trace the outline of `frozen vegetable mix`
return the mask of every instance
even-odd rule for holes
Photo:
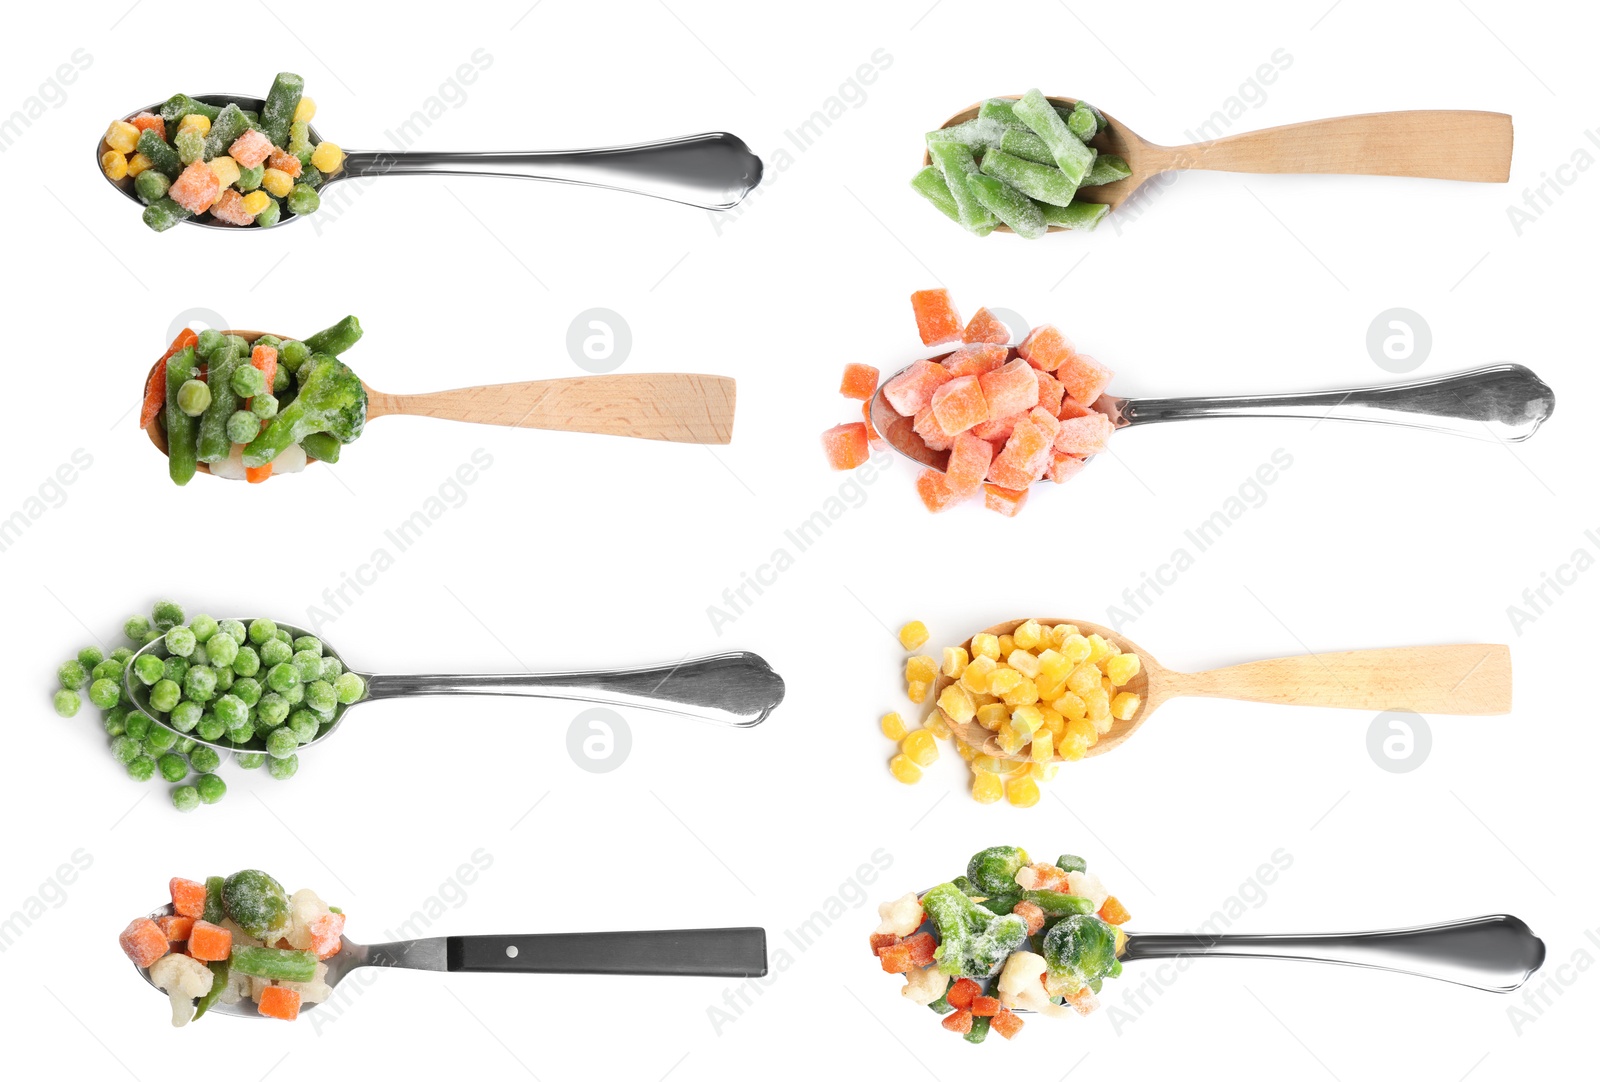
[[[118,938],[124,952],[169,999],[173,1026],[182,1026],[203,1016],[214,1006],[252,1002],[262,1016],[293,1021],[304,1006],[323,1002],[331,993],[326,960],[342,950],[345,915],[307,888],[288,894],[280,883],[262,870],[246,869],[225,877],[215,875],[203,881],[174,877],[169,882],[170,904],[147,916],[135,918]]]
[[[1101,112],[1085,102],[1057,105],[1035,88],[1019,99],[993,98],[985,101],[974,118],[926,134],[929,164],[913,177],[912,188],[938,211],[972,233],[983,236],[1002,226],[1030,240],[1055,228],[1093,230],[1110,208],[1095,201],[1094,188],[1129,177],[1128,163],[1117,155],[1100,153],[1092,143],[1108,123]]]
[[[996,845],[972,856],[963,874],[919,894],[914,892],[879,905],[880,922],[868,941],[883,971],[904,976],[903,997],[942,1016],[941,1025],[972,1043],[982,1043],[991,1030],[1010,1040],[1024,1027],[1023,1011],[1055,1016],[1092,1013],[1104,981],[1120,975],[1126,937],[1118,927],[1130,918],[1126,910],[1077,855],[1062,855],[1053,863],[1036,862],[1021,847]]]
[[[128,186],[144,205],[143,220],[153,231],[162,232],[187,219],[201,218],[235,227],[271,227],[288,216],[314,213],[320,205],[319,187],[344,167],[344,153],[335,143],[312,143],[309,125],[316,112],[314,101],[302,94],[303,78],[290,72],[277,75],[259,112],[241,107],[236,101],[203,101],[179,92],[155,109],[111,122],[101,142],[101,167],[111,181]]]
[[[338,358],[361,338],[363,330],[354,315],[301,341],[264,334],[250,338],[216,331],[182,331],[147,375],[140,425],[164,437],[172,482],[185,486],[202,465],[214,476],[259,483],[278,473],[298,473],[309,460],[338,461],[343,447],[360,436],[367,416],[367,395],[360,378]]]

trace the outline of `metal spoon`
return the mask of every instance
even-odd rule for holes
[[[755,927],[439,937],[366,945],[341,937],[341,950],[323,961],[327,968],[323,981],[332,988],[355,970],[366,967],[395,968],[441,972],[478,972],[662,976],[761,977],[767,974],[765,929]],[[231,1004],[214,1003],[206,1013],[262,1019],[254,1001],[245,998]],[[172,914],[170,903],[151,912],[151,919]],[[154,987],[147,970],[135,966],[137,972]],[[302,1003],[301,1014],[316,1008],[316,1003]]]
[[[1151,423],[1216,417],[1268,417],[1352,421],[1393,425],[1503,442],[1527,440],[1554,411],[1554,392],[1528,368],[1515,364],[1501,364],[1413,382],[1338,390],[1270,395],[1135,399],[1102,394],[1093,408],[1111,418],[1116,430]],[[884,397],[885,380],[871,400],[872,425],[894,450],[919,464],[943,473],[950,454],[929,449],[913,429],[913,419],[900,416]]]
[[[1037,618],[1042,625],[1073,624],[1085,635],[1097,634],[1140,658],[1140,671],[1121,690],[1140,696],[1139,709],[1129,721],[1116,721],[1086,752],[1091,757],[1117,748],[1167,700],[1187,695],[1244,701],[1371,710],[1407,710],[1422,714],[1501,715],[1511,712],[1512,670],[1508,646],[1487,644],[1404,647],[1326,653],[1251,662],[1206,672],[1184,673],[1164,668],[1145,650],[1111,629],[1082,620]],[[995,759],[1027,760],[1029,748],[1014,754],[1003,751],[994,734],[974,720],[960,725],[944,715],[957,739]],[[1012,634],[1023,621],[1017,619],[985,629],[989,635]],[[935,700],[954,680],[940,673],[930,697]],[[962,645],[971,653],[971,639]]]
[[[502,695],[583,701],[649,710],[742,728],[759,724],[784,700],[785,684],[760,656],[746,652],[723,653],[656,667],[585,672],[443,675],[401,675],[365,673],[351,668],[337,651],[324,641],[323,656],[332,657],[364,680],[365,692],[355,703],[337,705],[332,719],[324,723],[316,736],[296,749],[302,751],[326,739],[338,729],[351,707],[382,699],[422,695]],[[175,729],[149,706],[149,689],[134,674],[135,660],[148,652],[165,658],[164,640],[158,638],[137,651],[124,669],[125,688],[133,704],[160,726],[219,751],[265,752],[265,743],[259,736],[237,745],[225,737],[210,741]],[[277,626],[297,638],[313,632],[278,621]]]
[[[1088,144],[1101,152],[1124,157],[1132,173],[1121,181],[1080,190],[1084,200],[1117,208],[1154,176],[1170,171],[1195,169],[1264,174],[1329,174],[1397,176],[1500,183],[1508,181],[1513,141],[1512,117],[1502,113],[1458,110],[1419,110],[1368,114],[1305,122],[1237,134],[1183,146],[1168,147],[1149,142],[1106,113],[1107,126]],[[950,117],[940,127],[949,127],[977,117],[981,102]],[[1050,103],[1071,108],[1078,99],[1050,96]]]
[[[581,150],[513,152],[347,151],[342,169],[326,178],[323,188],[347,180],[391,175],[506,176],[613,189],[660,198],[712,210],[726,210],[738,204],[761,182],[763,164],[741,139],[724,131],[623,146]],[[208,94],[195,96],[198,101],[220,107],[232,103],[247,111],[260,113],[265,99],[249,95]],[[185,219],[185,224],[248,232],[206,216]],[[131,200],[138,201],[131,179],[110,182]],[[280,226],[297,218],[285,205]],[[159,112],[162,102],[157,102],[136,112]],[[97,143],[96,167],[105,148],[103,140]],[[312,143],[323,141],[313,127],[309,132]]]

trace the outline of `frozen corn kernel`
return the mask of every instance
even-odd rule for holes
[[[114,181],[120,181],[128,175],[127,160],[123,154],[115,150],[108,150],[102,154],[100,160],[103,171],[108,178]]]
[[[1064,679],[1048,680],[1042,675],[1034,681],[1040,700],[1046,702],[1053,702],[1067,692],[1066,685]]]
[[[972,761],[972,765],[975,771],[999,775],[1009,775],[1025,768],[1026,764],[1013,760],[1001,759],[985,754],[977,754]]]
[[[1058,734],[1063,731],[1066,719],[1056,710],[1050,706],[1038,706],[1044,727],[1054,734]]]
[[[1006,704],[1014,707],[1033,704],[1039,700],[1037,687],[1033,681],[1024,676],[1015,687],[1001,697]]]
[[[899,781],[905,784],[914,784],[921,780],[922,774],[921,768],[903,753],[892,757],[889,763],[891,774]]]
[[[1006,657],[1007,664],[1025,676],[1031,678],[1040,676],[1041,668],[1039,658],[1021,647],[1010,652]]]
[[[333,143],[324,141],[313,150],[311,157],[311,164],[326,176],[330,176],[338,172],[344,159],[344,153],[338,145]]]
[[[923,682],[914,682],[907,685],[907,696],[913,704],[919,705],[926,701],[929,691],[930,685]]]
[[[996,731],[1002,723],[1008,721],[1010,714],[1010,708],[1003,704],[994,703],[979,706],[976,711],[976,719],[981,726],[990,731]]]
[[[899,640],[904,648],[908,650],[916,650],[928,641],[929,635],[927,627],[923,622],[914,620],[907,623],[901,627],[898,633]]]
[[[884,736],[889,739],[897,742],[904,738],[907,732],[907,726],[901,715],[896,712],[890,712],[883,715],[880,721],[880,728]]]
[[[965,669],[959,683],[970,692],[986,693],[992,676],[998,667],[995,660],[987,655],[981,654],[972,659]]]
[[[227,155],[219,155],[204,164],[216,175],[221,187],[225,189],[235,184],[239,179],[241,171],[237,162]]]
[[[1017,645],[1014,638],[1011,634],[1003,634],[997,637],[997,646],[1000,658],[1006,657],[1017,649]]]
[[[1055,648],[1048,648],[1038,652],[1037,657],[1040,673],[1048,679],[1064,679],[1074,666]]]
[[[1088,663],[1096,665],[1110,657],[1120,653],[1120,648],[1097,634],[1093,634],[1088,637],[1092,650],[1087,659]]]
[[[1025,705],[1014,708],[1008,719],[1012,728],[1023,734],[1031,736],[1039,730],[1044,724],[1043,714],[1036,705]]]
[[[936,738],[941,740],[950,738],[952,734],[947,718],[941,710],[933,710],[927,717],[924,722],[925,729]]]
[[[939,707],[957,724],[965,724],[974,718],[976,709],[966,689],[959,684],[952,684],[943,691],[938,700]]]
[[[974,662],[980,656],[996,662],[1001,656],[998,638],[992,634],[980,633],[972,637],[971,644]]]
[[[916,729],[907,734],[901,743],[902,753],[911,759],[918,767],[926,767],[937,761],[939,754],[937,743],[933,735],[925,729]]]
[[[1002,750],[1008,755],[1016,755],[1024,749],[1029,743],[1029,736],[1015,729],[1009,721],[1002,723],[996,733],[996,741]]]
[[[1031,807],[1039,803],[1040,793],[1037,782],[1030,776],[1025,774],[1007,781],[1005,785],[1006,800],[1012,805],[1018,807]]]
[[[990,675],[987,686],[988,694],[1003,697],[1017,687],[1024,678],[1023,674],[1009,667],[998,667]]]
[[[1059,649],[1070,665],[1075,667],[1085,662],[1093,651],[1092,645],[1087,638],[1080,634],[1074,633],[1066,637]]]
[[[1004,784],[997,774],[974,771],[971,792],[974,799],[978,802],[984,804],[990,804],[998,802],[1004,794]]]
[[[1125,653],[1115,655],[1107,659],[1103,668],[1113,685],[1120,687],[1129,682],[1140,670],[1141,663],[1138,654]]]
[[[140,130],[128,121],[116,120],[111,123],[104,138],[106,146],[122,155],[127,155],[133,152],[140,136]]]
[[[316,104],[313,99],[308,96],[301,96],[291,120],[294,123],[308,123],[316,116]]]
[[[1031,742],[1030,757],[1034,762],[1049,762],[1054,758],[1053,735],[1049,729],[1045,728],[1035,733]]]
[[[178,132],[189,130],[195,131],[202,136],[208,135],[211,127],[211,121],[207,116],[197,113],[191,113],[185,115],[179,123]]]
[[[260,214],[273,200],[264,192],[258,190],[249,193],[243,197],[242,205],[245,211],[253,217]]]
[[[294,186],[294,178],[284,171],[272,168],[268,168],[264,171],[261,182],[261,188],[277,198],[285,198]]]
[[[958,755],[966,762],[971,763],[977,754],[976,750],[964,743],[959,743],[956,745]]]
[[[141,153],[136,153],[127,159],[126,166],[126,175],[131,178],[135,178],[140,174],[150,168],[152,164],[151,160]]]
[[[1052,707],[1068,720],[1085,718],[1087,714],[1087,706],[1081,696],[1069,691],[1051,703]]]
[[[1087,716],[1090,721],[1096,721],[1110,717],[1110,698],[1104,689],[1097,687],[1083,696],[1087,711]]]
[[[1042,636],[1042,628],[1038,621],[1030,619],[1019,625],[1012,634],[1017,646],[1024,649],[1031,650],[1040,645]]]
[[[1092,665],[1086,662],[1076,667],[1069,676],[1067,682],[1068,689],[1080,696],[1086,696],[1090,691],[1099,690],[1100,686],[1101,673]]]
[[[1117,720],[1125,721],[1130,720],[1137,714],[1141,700],[1138,695],[1127,692],[1120,692],[1111,701],[1110,708],[1111,716]]]
[[[1048,782],[1055,779],[1059,771],[1059,762],[1030,762],[1029,767],[1029,775],[1037,781]]]
[[[907,660],[905,668],[905,677],[908,682],[917,682],[932,683],[936,678],[939,671],[938,666],[932,657],[925,655],[915,655]]]
[[[942,655],[942,671],[945,676],[954,679],[961,677],[969,661],[969,655],[964,647],[944,647]]]
[[[1098,737],[1093,725],[1085,719],[1072,719],[1067,722],[1061,743],[1058,747],[1058,753],[1063,759],[1074,761],[1082,759]]]

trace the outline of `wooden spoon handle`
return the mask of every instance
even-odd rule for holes
[[[602,434],[687,443],[728,444],[731,440],[735,408],[735,380],[726,377],[681,373],[603,375],[472,387],[426,394],[394,395],[368,389],[369,417],[399,414],[494,425]]]
[[[1513,141],[1512,117],[1492,112],[1418,110],[1342,117],[1280,126],[1172,149],[1171,169],[1201,169],[1253,173],[1361,174],[1494,182],[1508,181]]]
[[[1472,715],[1506,714],[1511,710],[1511,665],[1509,649],[1502,645],[1447,645],[1336,652],[1260,661],[1194,674],[1171,673],[1170,693],[1272,703],[1377,710],[1403,709],[1421,713]]]

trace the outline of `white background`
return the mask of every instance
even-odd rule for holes
[[[1569,4],[1051,3],[578,4],[192,5],[117,2],[13,11],[0,50],[0,115],[20,106],[79,48],[93,63],[3,154],[7,369],[13,390],[0,516],[18,510],[78,448],[94,461],[1,557],[13,706],[0,914],[45,897],[44,912],[0,956],[7,1073],[93,1079],[218,1069],[237,1079],[435,1072],[548,1079],[801,1077],[846,1064],[851,1075],[954,1078],[980,1064],[1047,1077],[1510,1078],[1575,1071],[1600,978],[1558,963],[1599,955],[1591,837],[1594,713],[1571,679],[1593,667],[1593,574],[1517,633],[1506,611],[1600,527],[1591,476],[1592,280],[1578,238],[1593,233],[1600,178],[1584,173],[1519,235],[1506,208],[1590,143],[1593,21]],[[494,462],[430,531],[324,630],[357,666],[399,672],[622,665],[739,647],[762,652],[789,680],[789,698],[768,724],[747,733],[635,714],[631,758],[607,775],[579,770],[565,749],[573,707],[509,699],[368,705],[287,784],[228,768],[229,798],[184,818],[108,759],[92,711],[58,722],[48,699],[56,663],[166,593],[214,613],[303,617],[481,447]],[[1109,458],[1008,521],[974,507],[930,519],[896,465],[803,554],[783,536],[849,482],[823,469],[816,433],[855,414],[833,391],[846,360],[896,367],[919,350],[906,295],[942,284],[967,314],[983,303],[1059,324],[1133,395],[1312,389],[1385,381],[1364,343],[1377,312],[1406,306],[1433,328],[1423,377],[1508,359],[1532,365],[1557,389],[1560,408],[1534,441],[1514,446],[1327,423],[1220,421],[1125,432]],[[1366,751],[1370,714],[1178,701],[1117,753],[1066,769],[1034,810],[975,806],[953,753],[910,790],[889,779],[876,715],[903,704],[892,626],[921,617],[945,643],[1002,618],[1035,614],[1098,619],[1281,447],[1293,467],[1127,631],[1166,664],[1185,669],[1309,651],[1455,641],[1511,642],[1518,681],[1513,716],[1431,719],[1432,754],[1410,774],[1380,770]],[[1337,931],[1512,911],[1546,938],[1545,1005],[1397,975],[1269,962],[1202,962],[1135,1010],[1155,971],[1131,967],[1090,1020],[1030,1021],[1019,1040],[970,1048],[904,1001],[864,948],[876,901],[955,875],[973,850],[997,842],[1083,854],[1134,913],[1133,930],[1185,931],[1242,894],[1241,931]],[[569,322],[593,306],[620,312],[634,337],[623,371],[708,371],[738,377],[740,418],[731,447],[708,449],[394,419],[379,420],[342,463],[253,488],[203,478],[176,489],[131,415],[144,373],[186,308],[212,309],[236,325],[303,335],[353,311],[368,333],[347,359],[371,384],[394,392],[581,374],[564,346]],[[374,148],[481,47],[493,61],[415,145],[472,150],[599,145],[726,128],[767,158],[769,181],[736,219],[624,195],[500,180],[385,179],[319,223],[233,237],[188,227],[155,236],[94,171],[90,146],[112,117],[178,90],[262,92],[280,68],[304,73],[325,137]],[[907,190],[924,130],[973,100],[1032,87],[1091,99],[1152,140],[1180,143],[1281,48],[1293,60],[1230,130],[1387,109],[1464,107],[1514,113],[1516,153],[1509,186],[1373,178],[1186,176],[1128,221],[1036,242],[964,236]],[[223,1018],[177,1032],[113,943],[128,918],[163,900],[166,880],[258,866],[346,907],[353,939],[377,940],[442,895],[435,935],[756,923],[769,929],[776,975],[735,1021],[712,1024],[725,982],[379,973],[331,1023],[273,1026]],[[795,564],[719,635],[706,610],[783,545]],[[785,138],[880,51],[890,63],[808,150]],[[845,913],[804,951],[784,934],[831,904]],[[493,864],[463,890],[453,877],[480,848]],[[1263,889],[1255,870],[1281,849],[1293,865]],[[79,850],[91,866],[61,891],[55,870]],[[865,886],[858,871],[877,851],[890,869]]]

